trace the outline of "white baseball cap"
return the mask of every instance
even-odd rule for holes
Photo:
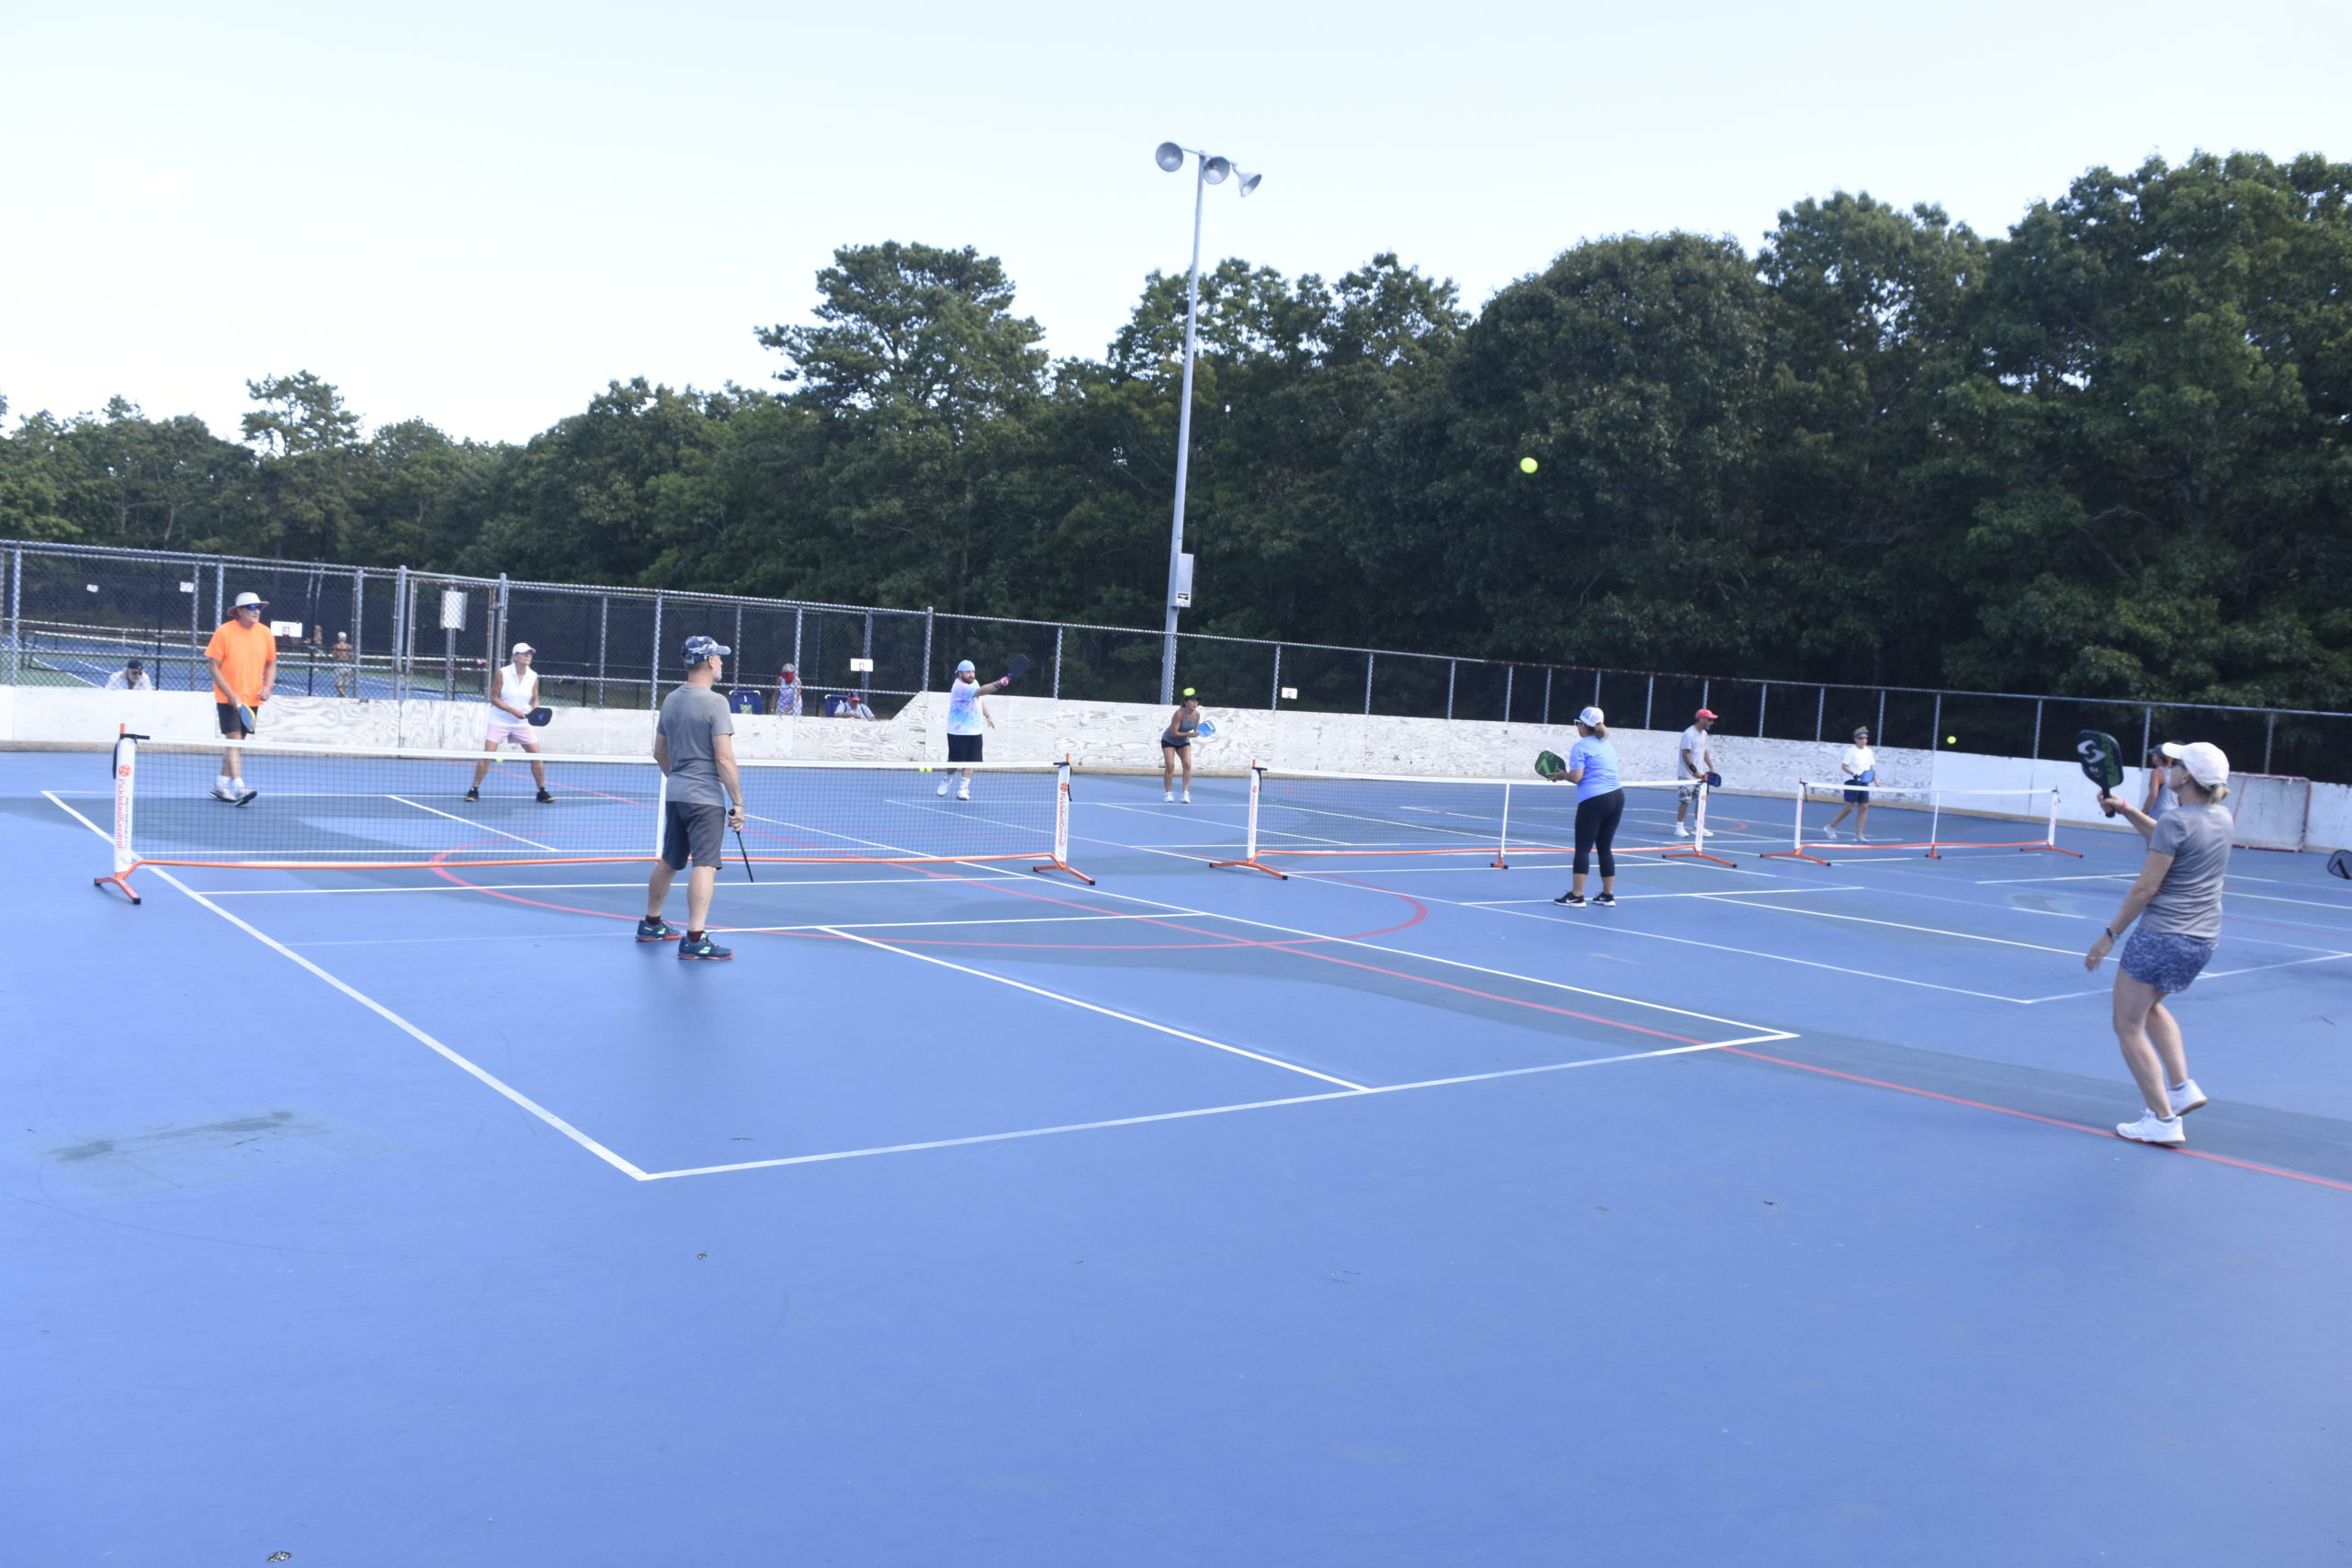
[[[1591,728],[1600,728],[1605,722],[1605,716],[1602,709],[1594,705],[1588,705],[1581,710],[1577,716],[1577,723]]]
[[[240,592],[234,601],[232,608],[255,607],[265,607],[266,603],[260,595],[252,592]]]
[[[516,642],[510,652],[514,654],[535,653],[536,649],[530,645],[526,642]]]
[[[2179,761],[2199,785],[2210,789],[2227,784],[2231,773],[2227,756],[2219,747],[2208,742],[2179,743],[2166,742],[2159,746],[2158,750],[2166,757]]]
[[[783,666],[782,673],[790,674],[797,674],[797,664],[788,662]]]

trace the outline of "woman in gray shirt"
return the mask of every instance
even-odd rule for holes
[[[2102,799],[2102,807],[2124,816],[2149,841],[2149,853],[2118,915],[2086,955],[2086,968],[2095,972],[2124,928],[2139,922],[2121,955],[2113,992],[2113,1023],[2121,1051],[2149,1109],[2139,1121],[2117,1126],[2120,1136],[2165,1145],[2184,1143],[2182,1117],[2208,1102],[2188,1071],[2180,1026],[2164,1002],[2169,995],[2188,988],[2213,954],[2221,931],[2221,899],[2233,836],[2232,817],[2220,803],[2228,794],[2229,763],[2223,751],[2208,742],[2161,746],[2165,784],[2177,795],[2178,806],[2157,818],[2110,795]]]

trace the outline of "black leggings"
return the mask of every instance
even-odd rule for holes
[[[1577,804],[1575,829],[1574,874],[1581,877],[1589,872],[1590,852],[1598,847],[1600,874],[1604,878],[1614,878],[1616,868],[1612,846],[1614,835],[1624,809],[1625,798],[1621,788],[1585,799]]]

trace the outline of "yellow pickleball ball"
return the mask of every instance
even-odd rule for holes
[[[1539,465],[1537,459],[1532,457],[1522,457],[1518,465],[1522,472],[1528,474],[1532,474],[1537,471]]]

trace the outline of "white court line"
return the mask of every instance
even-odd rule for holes
[[[1092,923],[1145,920],[1160,918],[1150,915],[1100,913],[1042,917],[922,919],[867,922],[816,922],[777,925],[713,925],[712,931],[742,933],[777,933],[805,931],[837,932],[864,930],[940,927],[954,928],[1052,923]]]
[[[488,832],[542,850],[551,854],[561,854],[561,851],[536,840],[471,821],[468,818],[427,806],[398,795],[387,795],[386,798],[472,828],[479,831]]]
[[[1786,909],[1777,906],[1748,904],[1745,908],[1778,910],[1805,917],[1869,924],[1966,940],[2079,957],[2078,950],[1893,920],[1806,909]],[[1720,898],[1737,896],[1733,894],[1709,894],[1702,896]]]
[[[1754,1030],[1762,1026],[1641,998],[1634,998],[1587,987],[1400,948],[1175,904],[1170,901],[1115,892],[1095,886],[1065,890],[1156,907],[1169,913],[1165,918],[1187,918],[1220,921],[1282,932],[1321,943],[1354,947],[1516,981],[1744,1030]],[[1770,1031],[1742,1043],[1800,1038],[1794,1032]],[[1014,874],[1004,873],[1001,878],[1021,881]],[[1460,905],[1460,901],[1437,898],[1437,902]]]
[[[647,1173],[645,1180],[711,1175],[956,1147],[1175,1121],[1333,1100],[1344,1100],[1718,1050],[1744,1044],[1770,1043],[1788,1037],[1775,1033],[1754,1038],[1693,1045],[1408,1083],[1016,1131]]]
[[[2128,881],[2135,879],[2137,874],[2128,872],[2110,874],[2058,874],[2021,878],[1975,879],[1976,885],[1986,886],[2018,885],[2046,882],[2064,882],[2124,880]]]
[[[206,889],[207,897],[377,894],[438,894],[476,892],[605,889],[645,889],[647,879],[640,877],[620,882],[537,883],[491,885],[441,883],[399,886]],[[738,891],[758,891],[768,887],[789,888],[843,886],[939,885],[944,883],[994,883],[994,877],[925,875],[911,872],[903,875],[868,878],[785,878],[766,884],[729,884],[730,895]],[[465,869],[463,863],[453,863],[450,869]]]
[[[1352,1092],[1367,1092],[1367,1087],[1269,1055],[1216,1041],[1000,975],[857,935],[842,927],[817,928],[853,942],[1000,984],[1178,1038],[1328,1082]]]
[[[2019,1004],[2035,999],[2015,998],[1774,953],[1652,932],[1612,924],[1605,928],[1612,934],[1632,936],[1749,956],[1919,987]],[[1501,908],[1496,912],[1562,925],[1594,924],[1589,917],[1552,917],[1530,910]]]
[[[166,867],[152,866],[145,868],[200,905],[371,1011],[509,1100],[618,1170],[639,1180],[648,1179],[648,1173],[543,1106],[501,1080],[398,1014],[180,881]],[[88,818],[52,795],[49,798],[107,843],[112,839]]]

